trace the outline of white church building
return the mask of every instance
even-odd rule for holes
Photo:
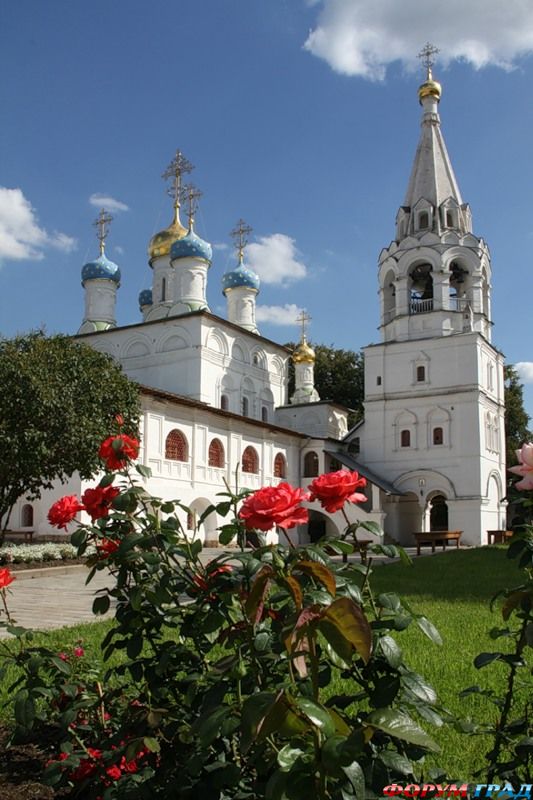
[[[305,487],[315,475],[345,467],[357,470],[368,479],[366,504],[349,507],[350,518],[380,522],[390,540],[413,545],[413,531],[463,530],[462,544],[477,545],[487,543],[487,530],[505,528],[505,475],[503,355],[491,345],[491,267],[488,246],[473,233],[470,207],[463,202],[442,135],[438,108],[442,89],[428,70],[427,79],[418,90],[422,113],[421,134],[404,203],[399,209],[394,240],[379,256],[380,343],[365,347],[365,419],[348,432],[348,409],[320,399],[314,385],[314,352],[306,340],[304,314],[300,344],[294,353],[259,334],[255,312],[260,279],[245,263],[247,227],[241,220],[237,226],[235,267],[224,274],[221,287],[227,302],[227,320],[210,312],[206,291],[213,250],[193,229],[197,192],[188,188],[188,225],[181,222],[182,181],[190,166],[179,150],[165,175],[174,181],[173,222],[149,241],[150,288],[139,293],[141,320],[117,328],[114,311],[121,271],[104,253],[110,218],[103,211],[98,219],[99,256],[81,269],[86,310],[76,339],[113,356],[141,387],[141,461],[153,471],[147,487],[156,496],[180,500],[192,510],[182,521],[188,529],[224,488],[224,481],[253,489],[285,480]],[[33,528],[39,534],[52,532],[45,516],[52,501],[65,494],[80,493],[92,483],[75,478],[45,494],[40,501],[22,501],[13,513],[12,528]],[[300,543],[343,532],[345,523],[341,513],[331,515],[313,509],[309,524],[290,533]],[[200,533],[205,541],[214,543],[220,519],[211,514]],[[295,391],[288,398],[288,365],[291,357],[295,367]]]

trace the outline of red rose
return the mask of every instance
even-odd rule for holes
[[[79,645],[75,647],[74,646],[73,652],[74,656],[78,658],[80,658],[84,656],[84,648]]]
[[[125,434],[108,437],[101,445],[99,451],[99,455],[105,463],[107,470],[120,470],[124,468],[128,462],[137,458],[139,451],[139,441],[136,439]]]
[[[113,780],[116,781],[120,779],[122,773],[120,767],[116,765],[113,765],[105,770],[106,774]]]
[[[100,558],[107,558],[118,550],[119,546],[119,542],[106,538],[95,544]]]
[[[247,530],[258,529],[266,532],[276,525],[286,530],[308,521],[308,511],[299,504],[308,498],[308,494],[302,489],[293,487],[286,483],[281,483],[274,487],[265,487],[246,498],[239,512],[239,516],[244,522]]]
[[[48,513],[48,519],[51,525],[60,529],[67,528],[67,524],[73,520],[78,512],[85,509],[76,496],[65,496],[52,505]]]
[[[352,472],[345,470],[340,471],[324,474],[314,479],[309,486],[311,500],[319,500],[323,508],[330,513],[334,513],[343,507],[345,502],[365,502],[368,498],[363,494],[355,491],[366,486],[366,479],[359,476],[358,472]]]
[[[112,501],[120,492],[120,488],[109,485],[105,487],[97,487],[93,489],[87,489],[82,496],[82,502],[84,503],[86,511],[89,513],[93,521],[108,516],[110,507]]]
[[[15,580],[15,576],[13,576],[8,568],[0,568],[0,590],[3,590]]]

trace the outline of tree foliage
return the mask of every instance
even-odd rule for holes
[[[505,429],[507,466],[511,466],[516,463],[516,456],[515,451],[531,438],[531,434],[528,428],[529,418],[523,403],[523,388],[516,370],[512,365],[506,365],[504,369],[505,389]]]
[[[362,353],[319,344],[311,344],[316,354],[316,358],[314,374],[315,378],[315,386],[322,400],[327,400],[337,403],[353,410],[353,414],[350,418],[351,425],[363,417],[364,385],[364,361]],[[289,380],[289,391],[291,395],[294,390],[294,368],[291,361]],[[286,346],[292,350],[296,349],[296,344],[289,342]]]
[[[99,467],[97,453],[99,442],[113,430],[114,416],[120,413],[124,419],[124,432],[136,432],[139,410],[138,390],[112,358],[66,336],[47,337],[43,332],[32,332],[12,339],[0,340],[0,491],[0,516],[4,529],[8,527],[11,510],[20,497],[38,498],[42,488],[50,488],[54,479],[64,481],[77,470],[84,479],[90,477]]]

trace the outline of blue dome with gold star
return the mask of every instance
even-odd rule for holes
[[[212,247],[208,242],[200,238],[193,230],[189,230],[186,236],[175,241],[172,245],[170,253],[171,260],[187,257],[193,257],[202,259],[211,263],[212,257]]]
[[[259,291],[260,283],[259,277],[254,271],[247,267],[241,262],[236,268],[225,273],[222,278],[222,288],[224,295],[229,290],[240,287],[249,288],[257,292]]]
[[[89,280],[101,279],[114,281],[118,285],[120,285],[121,274],[118,265],[111,261],[102,253],[98,258],[85,264],[82,269],[81,275],[82,279],[82,285]]]
[[[139,294],[138,302],[139,300],[139,306],[141,310],[145,306],[153,305],[153,298],[152,289],[143,289]]]

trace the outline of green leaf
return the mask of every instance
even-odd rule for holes
[[[503,658],[503,654],[498,652],[485,652],[477,655],[473,662],[475,667],[479,669],[487,665]]]
[[[293,568],[293,571],[300,571],[313,578],[324,586],[331,596],[335,597],[336,591],[336,582],[333,573],[324,565],[314,561],[298,561]]]
[[[332,736],[335,732],[335,725],[328,709],[312,700],[305,697],[297,697],[296,702],[297,706],[300,710],[314,726],[320,729],[326,736]]]
[[[211,745],[218,736],[224,723],[231,710],[226,706],[222,705],[207,715],[203,715],[192,725],[192,731],[197,734],[203,747],[207,747]]]
[[[156,738],[152,737],[144,737],[143,742],[145,747],[152,752],[156,753],[160,753],[160,746],[159,742]]]
[[[341,768],[348,779],[355,793],[356,800],[365,800],[365,780],[363,771],[358,762],[354,761],[349,765]]]
[[[25,729],[31,729],[35,718],[35,707],[33,699],[29,695],[28,690],[24,689],[17,693],[14,705],[15,718],[18,725]]]
[[[402,650],[394,639],[388,635],[381,636],[378,641],[378,646],[379,650],[390,666],[395,669],[398,668],[402,661]]]
[[[370,657],[372,641],[372,635],[370,626],[360,607],[347,597],[342,597],[335,600],[322,614],[322,618],[336,627],[339,632],[356,650],[366,663]]]
[[[379,753],[378,758],[385,766],[407,776],[413,775],[414,768],[413,764],[403,755],[395,751],[384,750]]]
[[[289,771],[297,759],[305,753],[300,748],[294,747],[290,744],[286,744],[277,754],[277,760],[278,764],[283,771]]]
[[[401,679],[404,686],[405,686],[419,699],[428,704],[434,704],[437,700],[437,696],[434,689],[423,677],[416,673],[412,672],[404,673]]]
[[[400,611],[402,607],[401,600],[397,594],[393,593],[383,593],[378,595],[376,599],[377,605],[385,609],[395,613]]]
[[[105,614],[109,610],[110,604],[110,597],[107,595],[103,595],[95,598],[93,602],[93,606],[92,609],[94,614]]]
[[[379,524],[373,521],[364,521],[359,523],[359,528],[361,528],[380,537],[384,536],[384,532]]]
[[[72,545],[79,548],[81,546],[86,542],[87,535],[84,529],[78,529],[71,534],[70,540]]]
[[[383,708],[375,710],[369,714],[365,722],[366,725],[380,730],[393,737],[425,748],[437,752],[441,751],[438,746],[425,731],[421,728],[406,714],[394,709]]]
[[[219,539],[219,543],[225,546],[231,543],[240,530],[239,526],[235,524],[227,524],[220,527]]]
[[[267,595],[270,582],[275,573],[271,566],[266,565],[256,574],[255,579],[245,603],[245,611],[247,616],[254,624],[258,622],[261,615],[262,606]]]
[[[138,463],[134,466],[138,474],[147,479],[151,478],[152,476],[152,472],[151,468],[145,465]]]
[[[416,617],[416,622],[419,627],[429,639],[439,646],[443,644],[442,638],[439,632],[435,626],[424,616]]]

